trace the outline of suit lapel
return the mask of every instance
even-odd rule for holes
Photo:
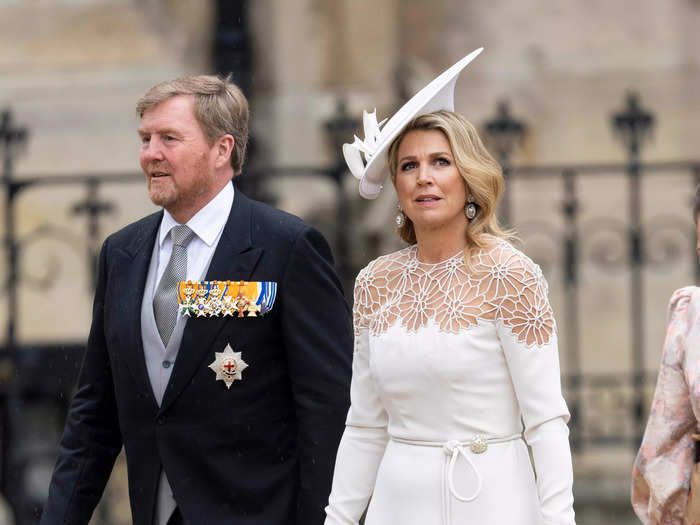
[[[141,332],[141,307],[145,290],[145,284],[158,228],[161,223],[163,212],[152,215],[145,220],[131,242],[116,254],[117,260],[115,266],[117,277],[114,281],[117,293],[124,307],[119,309],[124,312],[125,320],[123,325],[124,343],[120,351],[124,356],[124,361],[132,374],[138,386],[146,391],[148,396],[153,402],[154,407],[157,407],[147,370]]]
[[[249,280],[263,250],[253,246],[252,233],[252,203],[236,188],[232,208],[206,275],[206,280]],[[212,348],[212,344],[226,323],[232,320],[228,318],[212,318],[202,319],[192,318],[187,322],[173,371],[161,405],[161,412],[169,407],[186,386],[199,367],[203,358],[213,350],[223,351],[223,349]]]

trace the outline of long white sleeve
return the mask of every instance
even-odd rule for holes
[[[368,328],[362,328],[355,334],[355,349],[353,361],[353,374],[351,386],[351,404],[346,423],[346,428],[340,443],[336,460],[332,488],[326,512],[325,525],[357,525],[366,508],[374,488],[378,468],[384,453],[388,439],[387,430],[387,416],[377,392],[369,367]]]
[[[569,525],[575,523],[572,488],[573,484],[573,474],[570,448],[568,439],[569,431],[563,417],[548,421],[526,432],[526,440],[532,449],[537,479],[537,486],[543,517],[545,524]]]
[[[569,413],[562,395],[556,331],[553,315],[547,297],[547,286],[539,268],[527,259],[524,267],[518,268],[520,277],[513,289],[500,304],[498,331],[525,426],[525,439],[532,449],[537,479],[537,488],[544,525],[571,525],[575,523],[573,507],[573,471],[566,423],[569,418]]]

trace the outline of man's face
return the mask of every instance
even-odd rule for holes
[[[146,175],[150,197],[153,203],[161,206],[168,210],[178,222],[184,223],[213,198],[219,189],[215,183],[214,171],[216,145],[210,147],[194,113],[192,96],[178,95],[152,107],[143,114],[138,132],[141,138],[140,165]]]

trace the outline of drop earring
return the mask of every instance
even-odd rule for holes
[[[399,210],[395,218],[395,221],[397,228],[401,228],[405,222],[405,216],[403,212],[400,207],[399,205],[398,208]]]
[[[465,206],[465,214],[467,219],[471,221],[476,217],[477,211],[477,207],[475,203],[472,195],[470,194],[467,199],[467,203]]]

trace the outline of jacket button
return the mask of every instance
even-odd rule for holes
[[[159,417],[158,417],[156,422],[157,422],[158,425],[163,425],[165,422],[165,417],[161,417],[163,416]]]

